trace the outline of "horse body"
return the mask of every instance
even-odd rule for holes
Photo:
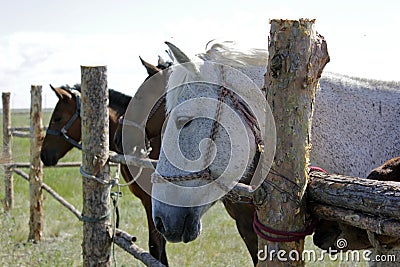
[[[320,88],[316,95],[312,127],[312,139],[311,164],[322,168],[329,172],[358,177],[366,177],[373,167],[383,164],[387,160],[400,155],[400,140],[399,136],[400,128],[400,84],[396,82],[388,82],[354,78],[338,74],[328,73],[323,75],[320,81]]]
[[[388,159],[398,155],[400,151],[400,140],[398,135],[400,124],[400,95],[399,84],[394,82],[383,82],[349,77],[342,75],[328,73],[323,75],[320,82],[321,89],[317,91],[312,129],[312,141],[311,164],[322,167],[329,172],[355,176],[365,177],[372,168]],[[207,209],[209,205],[181,208],[162,203],[156,199],[153,202],[153,217],[158,230],[173,241],[190,241],[196,238],[199,233],[201,216]],[[255,264],[257,260],[257,238],[252,228],[254,208],[250,205],[242,203],[233,203],[224,197],[223,202],[230,215],[235,218],[240,233],[244,240],[254,240],[246,243]],[[196,131],[192,130],[191,137],[197,136],[195,142],[202,138],[207,138],[207,134],[201,128],[210,129],[211,125],[204,122],[194,120],[180,134],[181,145],[185,143],[185,136],[189,136],[188,129],[200,129]],[[187,174],[167,163],[167,158],[161,151],[159,163],[156,174],[162,176]],[[371,246],[365,231],[346,230],[344,225],[340,231],[349,233],[353,231],[354,240],[358,241],[353,247],[365,248]],[[197,152],[183,151],[184,154],[193,160],[198,159],[202,152],[201,143]],[[154,193],[168,195],[168,189],[163,185],[156,183]],[[176,127],[186,125],[190,119],[183,117],[181,123],[178,116],[174,116],[173,120]],[[176,182],[187,186],[202,185],[201,181]],[[182,96],[181,100],[171,97],[176,106],[192,96]],[[263,75],[257,76],[257,73],[254,77],[263,80]],[[174,127],[172,123],[166,127]],[[251,138],[251,133],[246,136]],[[244,216],[236,216],[240,213]]]
[[[338,173],[346,175],[384,181],[400,181],[400,159],[396,156],[400,155],[400,140],[399,136],[400,128],[400,83],[369,80],[329,73],[322,76],[320,81],[321,89],[317,92],[315,112],[313,117],[311,161],[313,165],[321,167],[331,173]],[[374,248],[375,242],[371,238],[375,234],[369,233],[365,230],[333,221],[320,220],[313,237],[314,244],[323,249],[327,250],[331,249],[338,250],[336,246],[337,240],[341,238],[346,239],[348,245],[343,251]],[[400,246],[399,238],[377,235],[375,239],[387,249],[377,254],[400,254],[395,250],[390,252],[388,251]],[[371,171],[371,169],[380,164],[383,165]]]

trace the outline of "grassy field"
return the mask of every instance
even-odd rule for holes
[[[67,210],[45,192],[44,197],[44,240],[37,244],[27,242],[29,227],[29,186],[27,182],[14,174],[15,198],[15,208],[8,214],[0,213],[0,260],[1,266],[82,266],[81,248],[82,232],[82,224]],[[253,266],[246,248],[237,231],[233,220],[229,217],[221,204],[217,203],[203,218],[203,232],[197,240],[188,244],[167,244],[167,252],[171,266]],[[78,168],[52,168],[44,170],[44,182],[50,186],[80,211],[82,208],[82,195],[81,178]],[[137,244],[147,251],[147,230],[144,210],[140,202],[127,189],[123,187],[123,196],[119,202],[121,217],[120,228],[137,237]],[[29,139],[13,138],[13,153],[15,161],[29,161]],[[117,262],[116,266],[145,266],[123,251],[119,247],[115,247],[114,255]],[[327,260],[323,262],[309,262],[306,266],[368,266],[365,262],[358,263],[333,262]],[[29,126],[29,113],[15,113],[12,117],[12,126]],[[62,161],[80,161],[80,151],[73,149]],[[310,236],[306,238],[306,249],[314,249],[319,253],[321,251],[313,246]],[[0,199],[4,199],[4,180],[0,178]],[[44,113],[44,125],[48,124],[50,113]]]

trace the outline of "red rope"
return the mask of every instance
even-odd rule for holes
[[[283,231],[274,229],[266,226],[261,223],[258,219],[256,210],[254,214],[253,224],[253,228],[257,235],[262,238],[268,241],[275,242],[293,242],[298,241],[304,238],[304,237],[313,233],[318,222],[318,219],[314,218],[309,226],[304,230],[306,231],[299,232]],[[316,171],[321,172],[327,174],[325,170],[319,167],[314,166],[310,166],[309,172]],[[272,237],[264,233],[276,235],[279,237]]]
[[[308,235],[312,234],[318,222],[318,219],[313,219],[311,223],[305,230],[305,231],[300,232],[296,232],[284,231],[273,229],[264,225],[258,220],[257,214],[256,212],[254,213],[253,228],[257,235],[264,239],[268,241],[275,242],[291,242],[298,241]],[[282,237],[272,237],[265,234],[261,231],[263,231],[267,233],[277,235]]]
[[[328,172],[327,172],[323,169],[319,167],[314,166],[310,166],[309,168],[309,172],[316,171],[321,172],[325,174],[328,174]]]

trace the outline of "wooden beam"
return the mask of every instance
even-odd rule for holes
[[[398,220],[382,217],[366,214],[349,209],[342,208],[313,202],[308,205],[308,209],[310,213],[322,219],[333,221],[346,224],[373,232],[382,235],[392,236],[400,238],[400,221]]]
[[[132,242],[135,238],[127,233],[119,229],[116,229],[116,233],[114,237],[114,243],[116,244],[127,252],[134,256],[137,259],[143,262],[146,266],[155,267],[166,267],[161,262],[156,259],[149,253],[145,251]]]
[[[82,151],[83,203],[83,210],[82,214],[83,226],[83,240],[82,244],[83,254],[83,266],[111,266],[111,253],[112,231],[110,216],[110,192],[111,186],[107,184],[110,180],[110,171],[108,163],[109,151],[109,117],[108,104],[109,99],[107,85],[107,74],[105,66],[95,67],[87,67],[81,66],[82,83],[81,95]],[[104,181],[104,184],[98,182],[97,180]],[[90,178],[96,176],[98,180]]]
[[[284,232],[300,232],[305,230],[307,223],[306,219],[305,192],[307,181],[307,173],[306,169],[309,163],[311,124],[315,94],[322,71],[329,60],[326,43],[323,37],[317,34],[314,29],[314,20],[301,19],[299,20],[272,20],[269,41],[269,57],[265,82],[266,98],[275,119],[277,141],[276,146],[276,152],[271,171],[263,184],[265,191],[263,204],[257,207],[257,215],[260,223],[276,230]],[[276,242],[278,236],[263,232],[270,237],[269,241],[259,237],[258,248],[269,254],[272,250],[285,252],[287,256],[290,251],[296,251],[301,254],[304,248],[304,237],[294,241],[288,241]],[[275,257],[271,260],[268,256],[265,261],[259,260],[259,266],[301,266],[305,264],[301,261],[282,261]]]
[[[43,182],[42,185],[42,189],[46,191],[65,207],[70,211],[80,220],[82,219],[81,213],[72,205],[63,198],[49,186]],[[12,170],[18,175],[24,179],[28,181],[29,181],[29,175],[22,171],[17,169]]]
[[[399,207],[400,199],[400,182],[387,182],[346,176],[335,174],[326,174],[319,172],[310,172],[310,181],[307,189],[309,198],[316,202],[352,210],[356,212],[360,212],[400,220],[400,211]]]

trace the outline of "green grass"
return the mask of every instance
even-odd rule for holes
[[[0,213],[0,262],[2,266],[82,266],[81,248],[82,238],[82,224],[65,208],[45,192],[44,197],[44,226],[43,241],[36,244],[27,242],[29,230],[29,183],[14,174],[15,208],[8,214]],[[171,266],[253,266],[246,248],[237,231],[233,220],[229,217],[221,204],[217,203],[203,218],[203,231],[199,238],[190,244],[167,244],[167,252]],[[81,178],[78,168],[44,168],[44,182],[51,187],[79,210],[82,210],[82,191]],[[147,224],[144,210],[139,200],[130,193],[126,188],[122,188],[123,196],[119,201],[121,216],[120,228],[137,237],[137,244],[147,251]],[[29,161],[29,139],[13,138],[13,156],[15,161]],[[118,247],[115,247],[115,257],[117,261],[117,266],[145,266]],[[326,262],[310,262],[306,266],[367,266],[366,263],[347,263],[324,261]],[[25,113],[12,114],[12,126],[29,126],[29,114]],[[79,161],[81,152],[74,149],[61,161]],[[4,199],[4,180],[0,178],[0,199]],[[315,249],[319,252],[313,245],[310,237],[306,238],[306,249]],[[48,125],[49,113],[44,113],[44,125]],[[23,170],[29,172],[28,168]]]

